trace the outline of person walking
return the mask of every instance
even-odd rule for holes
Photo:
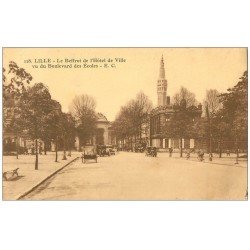
[[[200,161],[204,161],[204,151],[202,149],[200,152]]]
[[[169,149],[169,157],[172,157],[173,149],[171,146]]]
[[[212,161],[213,157],[213,154],[211,153],[209,153],[209,161]]]
[[[204,154],[203,150],[199,149],[197,153],[198,157],[199,162],[200,161],[203,161],[204,159]]]

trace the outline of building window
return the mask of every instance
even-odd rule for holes
[[[170,120],[170,116],[168,114],[166,117],[166,122],[169,122]]]

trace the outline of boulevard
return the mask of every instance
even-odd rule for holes
[[[204,162],[199,162],[194,154],[189,161],[180,157],[175,153],[171,159],[167,153],[159,153],[157,157],[146,157],[144,153],[120,152],[117,155],[109,157],[98,157],[98,163],[91,162],[83,164],[80,159],[71,164],[34,191],[25,197],[24,200],[244,200],[247,187],[247,161],[240,161],[238,165],[234,164],[234,158],[224,158],[215,160],[210,163],[206,157]]]

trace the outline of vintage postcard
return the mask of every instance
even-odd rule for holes
[[[3,200],[248,200],[247,116],[248,100],[247,48],[3,48],[3,136],[3,159],[2,174]]]

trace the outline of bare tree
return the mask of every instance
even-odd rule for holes
[[[149,96],[146,96],[143,92],[139,92],[136,96],[136,101],[135,99],[137,106],[138,104],[138,109],[139,113],[143,116],[143,115],[148,114],[151,112],[152,108],[152,103],[148,97]]]
[[[80,140],[82,145],[85,145],[87,140],[89,139],[95,134],[97,118],[95,110],[96,106],[96,102],[94,98],[93,97],[86,94],[78,96],[76,96],[73,100],[70,106],[70,112],[75,119],[79,137]]]
[[[179,106],[181,102],[181,100],[185,99],[184,100],[186,101],[187,107],[194,106],[197,104],[197,101],[195,97],[195,94],[191,92],[186,88],[182,86],[180,89],[180,91],[173,96],[173,104]]]
[[[70,111],[73,117],[74,117],[77,119],[82,119],[83,116],[86,115],[86,112],[91,112],[95,110],[96,106],[96,102],[94,98],[93,97],[86,94],[82,94],[84,95],[76,96],[74,98],[70,106]]]
[[[135,120],[138,120],[138,125],[137,125],[139,129],[139,137],[141,140],[142,133],[145,133],[145,128],[148,127],[149,123],[149,115],[152,109],[152,103],[150,99],[142,92],[140,92],[136,95],[135,104],[135,109],[136,113]],[[143,128],[144,126],[144,130]]]
[[[212,116],[216,114],[216,112],[222,108],[222,103],[220,101],[220,96],[219,98],[220,93],[215,89],[210,89],[206,91],[206,95],[205,99],[203,103],[203,107],[208,107],[209,114],[212,115]]]
[[[148,97],[143,92],[139,92],[136,96],[136,98],[135,99],[131,99],[125,106],[121,107],[121,109],[114,123],[114,126],[117,137],[118,137],[122,139],[128,138],[131,142],[133,137],[135,142],[139,136],[139,140],[141,140],[142,133],[146,133],[146,132],[149,126],[149,116],[150,112],[152,109],[152,103]]]

